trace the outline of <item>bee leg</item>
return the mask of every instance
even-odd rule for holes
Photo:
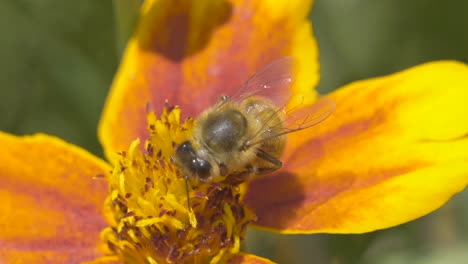
[[[266,152],[260,149],[258,149],[256,155],[260,158],[271,163],[271,164],[275,166],[271,168],[277,170],[278,169],[282,167],[282,162],[269,154]]]
[[[218,164],[221,177],[222,176],[226,176],[228,172],[228,168],[227,167],[224,163],[219,163],[221,164]]]
[[[254,168],[250,165],[246,166],[245,171],[242,171],[229,175],[229,182],[232,184],[239,184],[243,182],[251,175],[255,173],[255,172]]]
[[[264,174],[266,174],[277,170],[281,167],[264,167],[260,168],[257,168],[255,174],[259,175]]]
[[[282,166],[282,162],[261,149],[258,149],[257,152],[257,157],[258,157],[272,164],[272,166],[263,167],[257,168],[255,170],[255,174],[266,174],[277,170],[281,168]]]

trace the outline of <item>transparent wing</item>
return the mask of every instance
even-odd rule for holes
[[[276,104],[274,105],[281,106],[286,105],[291,96],[290,88],[293,81],[293,59],[290,57],[283,57],[272,62],[252,76],[246,81],[227,98],[230,101],[241,101],[251,96],[259,96],[267,99]]]
[[[246,147],[248,147],[259,144],[267,140],[275,138],[290,133],[305,129],[320,123],[329,117],[333,112],[335,108],[335,104],[333,100],[327,97],[321,97],[313,104],[305,104],[302,99],[296,104],[286,110],[285,108],[281,108],[276,112],[272,114],[271,118],[268,118],[267,120],[258,132],[245,143]],[[279,114],[285,115],[283,122],[278,122],[275,116]]]
[[[288,110],[285,110],[285,121],[284,130],[290,130],[295,131],[307,128],[315,125],[320,123],[330,116],[333,112],[335,108],[335,104],[333,100],[328,97],[321,97],[313,104],[305,105],[302,101]]]

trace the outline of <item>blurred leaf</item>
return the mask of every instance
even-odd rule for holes
[[[321,66],[321,77],[320,90],[326,92],[337,88],[351,81],[392,73],[426,61],[446,59],[455,59],[468,62],[468,41],[466,11],[468,7],[468,1],[458,0],[450,0],[442,2],[434,0],[382,0],[378,1],[370,0],[320,0],[315,2],[312,18],[320,50]]]
[[[468,244],[459,244],[443,248],[439,248],[433,251],[423,254],[410,250],[396,254],[390,255],[383,258],[379,257],[371,260],[366,263],[396,264],[406,263],[417,264],[448,264],[446,263],[455,264],[463,264],[467,263],[468,257]]]
[[[113,0],[117,40],[117,48],[118,54],[122,54],[125,48],[127,41],[132,34],[136,25],[139,13],[140,6],[143,0]]]
[[[0,122],[0,129],[14,134],[28,134],[38,132],[44,132],[55,135],[82,146],[96,153],[101,151],[96,135],[96,128],[103,102],[117,64],[114,44],[111,2],[86,0],[77,2],[64,2],[60,0],[10,0],[0,2],[0,30],[2,34],[0,44],[0,112],[5,113]]]
[[[369,246],[378,235],[379,231],[366,234],[340,235],[331,235],[328,237],[329,251],[330,256],[334,264],[344,263],[355,264],[362,263],[362,257],[363,253],[367,250]]]

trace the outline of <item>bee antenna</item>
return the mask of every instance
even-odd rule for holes
[[[191,208],[190,199],[189,186],[189,182],[187,174],[185,177],[186,194],[187,198],[187,203],[188,209],[190,212]]]

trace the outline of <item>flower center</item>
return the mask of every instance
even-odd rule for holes
[[[121,152],[118,162],[108,179],[110,192],[105,204],[106,215],[109,219],[111,226],[102,231],[101,235],[111,251],[125,263],[216,263],[227,259],[230,255],[239,251],[240,242],[245,234],[247,225],[256,219],[253,213],[245,208],[242,202],[240,188],[225,181],[203,183],[189,189],[190,209],[187,204],[187,192],[185,178],[173,163],[174,147],[190,137],[193,123],[190,119],[180,125],[180,108],[174,108],[170,110],[165,109],[159,120],[152,112],[148,114],[148,128],[150,132],[150,138],[146,143],[142,152],[139,139],[134,141],[127,152]]]

